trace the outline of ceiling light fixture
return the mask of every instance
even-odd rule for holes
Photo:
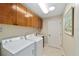
[[[48,13],[48,11],[47,7],[45,3],[38,3],[38,4],[43,12],[46,14]]]
[[[55,10],[55,7],[53,6],[49,8],[49,11],[51,11]]]

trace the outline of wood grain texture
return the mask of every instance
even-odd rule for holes
[[[16,11],[13,10],[12,7],[13,4],[7,3],[6,4],[0,3],[0,23],[9,24],[14,24],[16,21],[16,14],[17,16]]]
[[[20,13],[17,9],[17,25],[26,26],[27,26],[27,18],[25,17],[25,13],[24,15],[21,11]],[[27,11],[27,8],[26,8],[20,4],[17,4],[18,7],[25,11]]]
[[[43,28],[42,27],[42,20],[39,16],[35,14],[30,10],[26,7],[19,3],[0,3],[0,23],[4,24],[8,24],[22,26],[31,27],[39,29]],[[13,10],[12,6],[15,5],[22,9],[23,10],[33,15],[32,17],[25,17],[25,13],[24,15],[23,13],[18,11],[16,6],[16,10]]]

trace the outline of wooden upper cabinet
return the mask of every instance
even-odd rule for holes
[[[27,26],[27,17],[25,17],[25,13],[27,9],[22,5],[21,4],[17,4],[17,23],[18,25]],[[21,10],[21,11],[20,12],[20,10]]]
[[[33,22],[32,26],[35,28],[38,28],[38,19],[35,15],[33,18]]]
[[[36,15],[30,10],[26,8],[26,7],[21,4],[17,3],[0,3],[0,23],[5,24],[9,24],[22,26],[31,27],[39,29],[43,28],[42,27],[42,19]],[[28,18],[28,13],[32,15],[33,16],[29,16]],[[26,17],[26,15],[27,15],[27,16]]]
[[[27,8],[27,12],[31,14],[32,16],[27,17],[27,26],[30,27],[34,27],[32,26],[33,24],[33,16],[34,16],[32,12],[28,9]]]
[[[27,25],[34,28],[41,29],[42,27],[41,28],[42,24],[42,20],[41,22],[42,19],[35,14],[30,10],[29,9],[27,10],[32,16],[33,17],[28,17],[27,21]]]
[[[32,19],[32,27],[39,29],[43,28],[42,27],[42,19],[36,16],[33,16]]]
[[[43,23],[42,19],[40,17],[39,19],[39,28],[42,29]]]
[[[17,14],[15,10],[13,10],[12,6],[15,4],[11,3],[0,3],[0,23],[5,24],[15,24],[16,20],[16,14]]]

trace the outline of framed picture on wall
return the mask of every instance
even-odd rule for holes
[[[72,7],[66,12],[65,17],[65,33],[69,35],[72,35],[73,37],[74,33],[74,8]]]

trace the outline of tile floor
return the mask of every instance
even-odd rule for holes
[[[64,53],[63,49],[59,49],[50,47],[46,45],[43,50],[43,56],[64,56]]]

